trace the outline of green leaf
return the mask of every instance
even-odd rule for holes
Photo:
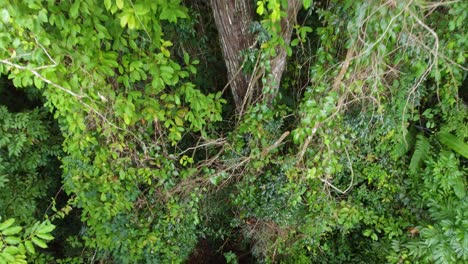
[[[32,243],[30,242],[32,241],[25,241],[25,243],[24,244],[28,252],[32,253],[30,254],[35,254],[35,252],[36,254],[35,249]]]
[[[263,15],[264,11],[264,6],[263,1],[258,1],[257,4],[258,6],[256,10],[257,14],[262,15]]]
[[[0,17],[4,24],[5,22],[5,24],[9,23],[10,19],[10,17],[9,13],[7,9],[2,9],[0,12]]]
[[[1,232],[5,235],[12,235],[17,234],[23,229],[19,226],[14,226],[16,227],[11,227],[7,229]]]
[[[430,145],[427,139],[424,135],[420,134],[417,135],[417,140],[415,144],[415,148],[409,166],[410,172],[415,175],[422,165],[422,164],[430,150]]]
[[[42,89],[44,85],[44,82],[42,80],[35,76],[33,79],[35,87],[39,89]]]
[[[124,6],[124,0],[116,0],[116,4],[118,8],[118,9],[122,9]]]
[[[13,236],[9,236],[4,239],[8,244],[15,245],[19,244],[21,241],[22,240],[18,237]]]
[[[149,8],[142,4],[135,4],[135,13],[140,16],[142,16],[148,13],[150,10]]]
[[[106,10],[110,10],[110,9],[112,5],[112,1],[110,0],[104,0],[104,3]]]
[[[107,197],[105,193],[101,193],[100,198],[101,201],[105,202],[107,199]],[[130,123],[130,120],[126,118],[127,116],[128,115],[124,115],[124,120],[127,125]]]
[[[43,241],[35,237],[32,237],[31,239],[33,243],[42,248],[47,248],[47,244]]]
[[[183,50],[183,55],[184,63],[188,65],[190,62],[190,58],[188,53],[184,51]]]
[[[49,233],[55,229],[55,225],[51,224],[46,222],[47,223],[42,224],[39,228],[37,232],[41,234],[45,234]]]
[[[12,255],[17,255],[20,251],[20,249],[16,246],[9,246],[5,248],[4,251],[4,252],[8,253]]]
[[[168,66],[161,66],[160,69],[162,73],[167,73],[172,75],[174,73],[174,69],[172,67]]]
[[[120,19],[120,24],[123,29],[127,24],[128,22],[128,15],[123,15]]]
[[[183,120],[179,117],[177,116],[176,115],[174,120],[177,126],[183,126]]]
[[[170,22],[177,22],[177,18],[185,18],[188,16],[187,15],[184,8],[180,6],[170,5],[169,6],[163,7],[162,11],[160,15],[160,19],[163,20],[167,20]]]
[[[124,122],[126,125],[130,125],[131,121],[131,119],[129,115],[125,114],[123,116]],[[102,193],[101,195],[101,201],[103,198]]]
[[[456,196],[460,199],[463,199],[466,195],[466,190],[465,185],[462,178],[458,176],[457,177],[451,180],[450,181],[449,183],[452,187]]]
[[[460,139],[456,137],[449,133],[440,133],[438,139],[439,137],[440,142],[457,153],[461,155],[466,158],[468,158],[468,144],[467,144]]]
[[[48,234],[41,234],[37,233],[36,236],[42,239],[49,241],[54,239],[54,237],[52,235]]]
[[[297,39],[294,39],[292,40],[290,45],[293,47],[298,45],[299,43],[299,39],[295,38]]]
[[[15,263],[15,258],[10,254],[6,252],[2,252],[0,255],[1,256],[8,262],[6,263]]]
[[[11,218],[7,220],[1,224],[0,225],[0,231],[2,231],[11,226],[15,221],[15,219]]]
[[[129,14],[128,17],[128,28],[131,29],[135,29],[137,24],[136,23],[135,17],[134,16]]]
[[[70,17],[73,18],[77,18],[79,13],[78,10],[79,12],[80,3],[81,1],[80,0],[76,0],[72,5],[70,8]]]

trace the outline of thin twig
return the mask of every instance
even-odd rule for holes
[[[195,150],[202,147],[206,147],[216,145],[222,145],[227,142],[226,139],[227,138],[220,138],[215,140],[209,141],[208,141],[205,143],[198,145],[198,144],[195,146],[194,147],[190,147],[184,150],[177,155],[180,156],[187,152],[191,150]]]
[[[43,76],[35,69],[24,66],[11,62],[8,60],[2,59],[0,62],[1,63],[5,64],[18,69],[21,70],[25,70],[30,72],[40,79],[46,83],[51,85],[75,97],[79,99],[81,99],[86,97],[88,96],[78,94],[68,89],[53,82],[49,80]]]
[[[342,194],[346,194],[352,187],[354,182],[354,173],[351,161],[346,146],[345,148],[345,152],[348,160],[348,164],[351,171],[351,181],[348,187],[343,191],[328,181],[328,180],[320,178],[321,181],[325,183],[332,188],[338,192]]]

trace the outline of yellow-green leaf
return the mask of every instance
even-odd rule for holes
[[[466,158],[468,158],[468,144],[467,144],[461,139],[449,133],[443,133],[439,134],[439,139],[441,142],[443,144],[456,152]]]
[[[176,115],[174,120],[177,126],[182,126],[183,124],[183,120],[179,117],[177,116]]]
[[[78,17],[79,10],[80,4],[81,1],[75,1],[72,5],[69,12],[70,12],[70,16],[71,18],[75,18]]]
[[[258,13],[256,14],[263,15],[264,11],[264,6],[262,1],[258,1],[257,4],[258,6],[256,11]]]
[[[111,0],[104,0],[104,3],[106,10],[110,10],[111,6],[112,5]]]
[[[124,0],[116,0],[116,4],[119,9],[122,9],[124,6]]]
[[[5,238],[4,241],[9,244],[12,245],[16,245],[20,243],[21,241],[22,240],[18,237],[13,236],[9,236]]]
[[[137,24],[136,23],[135,17],[132,15],[127,15],[129,16],[128,19],[128,25],[129,29],[135,29]]]
[[[5,248],[4,251],[5,252],[12,255],[17,255],[20,251],[18,247],[16,246],[9,246]]]
[[[51,224],[48,222],[47,222],[43,224],[39,227],[37,232],[41,234],[45,234],[49,233],[55,229],[55,225]]]
[[[25,243],[24,244],[28,252],[32,253],[30,254],[35,254],[35,249],[32,243],[30,242],[32,241],[25,241]]]
[[[19,226],[14,226],[16,227],[11,227],[6,229],[3,231],[1,232],[5,235],[12,235],[17,234],[23,229]]]
[[[303,0],[303,5],[305,9],[307,9],[311,6],[312,2],[312,0]]]
[[[100,198],[101,201],[105,202],[107,199],[107,197],[105,193],[101,193]],[[125,118],[125,121],[126,120],[125,122],[127,125],[131,122],[126,119]],[[125,117],[127,115],[124,115],[124,119]]]
[[[36,236],[42,239],[47,240],[53,240],[54,238],[52,235],[48,234],[43,234],[37,233]]]
[[[122,28],[126,26],[128,22],[128,15],[123,15],[120,19],[120,24]]]
[[[13,263],[15,262],[15,258],[12,255],[5,252],[2,252],[0,256],[2,256],[7,262],[8,263]]]
[[[11,218],[7,220],[1,224],[0,225],[0,231],[2,231],[11,226],[15,221],[15,219]]]
[[[42,248],[47,248],[47,244],[43,241],[38,238],[34,237],[31,238],[33,239],[31,239],[34,244]]]

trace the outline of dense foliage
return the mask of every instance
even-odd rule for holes
[[[0,231],[0,263],[25,263],[25,259],[41,263],[180,263],[197,257],[206,241],[230,263],[241,261],[272,263],[468,263],[468,207],[466,191],[468,166],[468,109],[465,89],[468,3],[464,1],[301,1],[290,44],[280,31],[289,6],[297,0],[272,0],[244,1],[255,5],[256,19],[250,26],[256,42],[240,54],[244,59],[239,74],[251,75],[249,89],[240,108],[225,89],[229,86],[210,8],[204,1],[158,0],[51,1],[51,0],[0,1],[0,73],[33,100],[22,102],[30,107],[18,107],[22,99],[6,96],[0,107]],[[289,56],[280,84],[276,82],[273,64],[283,48]],[[0,89],[14,93],[5,81]]]

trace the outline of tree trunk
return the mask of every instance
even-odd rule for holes
[[[249,31],[249,27],[253,21],[254,15],[255,1],[249,0],[211,0],[214,17],[219,36],[223,56],[227,67],[229,83],[230,85],[237,111],[241,112],[246,95],[250,80],[250,76],[245,75],[241,69],[243,60],[241,52],[253,45],[255,38]],[[268,100],[270,101],[276,96],[284,69],[286,65],[286,50],[282,47],[278,47],[277,56],[271,59],[271,63],[272,77],[268,81],[270,88],[274,91],[272,95]],[[282,18],[281,23],[281,34],[286,44],[289,44],[292,35],[293,27],[301,2],[298,0],[288,0],[288,4],[287,17]],[[252,94],[262,94],[257,91]]]
[[[270,103],[277,95],[283,73],[286,67],[287,57],[287,50],[283,47],[278,47],[277,54],[271,61],[271,68],[272,78],[268,79],[268,83],[272,92],[271,97],[267,98]],[[297,14],[301,6],[301,1],[297,0],[288,0],[288,8],[286,17],[282,18],[281,23],[281,35],[285,42],[285,45],[289,45],[296,20]]]
[[[254,36],[249,33],[249,28],[253,20],[254,10],[252,5],[253,1],[249,0],[211,0],[214,15],[214,19],[217,27],[221,46],[228,73],[228,78],[236,107],[239,112],[249,85],[250,78],[243,73],[241,68],[243,60],[240,52],[246,49],[254,43]]]

